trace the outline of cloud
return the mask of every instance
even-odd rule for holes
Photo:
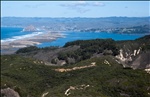
[[[70,7],[73,6],[71,7],[83,6],[87,6],[87,2],[85,1],[77,1],[75,2],[62,4],[59,6],[66,7]]]
[[[105,6],[105,4],[101,2],[97,1],[91,2],[92,1],[87,2],[89,1],[77,1],[73,2],[70,2],[72,3],[68,2],[70,3],[60,4],[60,6],[65,7],[71,10],[75,10],[80,13],[84,13],[90,11],[90,9],[86,7],[101,7]]]
[[[94,6],[102,6],[100,7],[105,6],[105,4],[97,1],[98,2],[95,2],[91,5]]]
[[[76,6],[86,6],[87,4],[87,2],[85,1],[77,1],[77,2],[73,4]]]
[[[75,10],[80,13],[85,13],[91,10],[89,9],[85,9],[79,8]]]
[[[34,4],[36,5],[31,4],[33,5],[29,4],[25,5],[25,7],[30,8],[36,8],[47,5],[44,3],[40,3],[42,4]]]
[[[89,11],[90,11],[90,9],[78,7],[70,6],[71,7],[66,7],[70,10],[74,10],[79,13],[85,13]]]
[[[62,4],[59,6],[66,7],[75,7],[88,6],[99,6],[100,7],[105,6],[105,4],[101,2],[97,1],[93,2],[81,1],[78,1],[70,3]]]

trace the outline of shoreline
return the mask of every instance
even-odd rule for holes
[[[16,50],[17,52],[17,49],[26,47],[31,46],[35,46],[40,44],[44,42],[50,42],[56,40],[58,38],[64,37],[64,35],[62,33],[58,32],[52,32],[48,31],[46,32],[45,32],[41,34],[29,37],[28,37],[21,39],[11,41],[1,42],[1,55],[4,54],[13,54]]]
[[[1,39],[1,54],[5,54],[8,50],[9,53],[9,51],[13,52],[10,54],[13,54],[15,50],[16,52],[17,50],[17,49],[26,47],[31,46],[35,46],[42,45],[44,43],[48,42],[52,42],[58,39],[58,38],[62,38],[66,36],[68,32],[71,33],[75,32],[77,31],[45,31],[41,33],[36,35],[32,35],[28,37],[19,38],[19,39],[11,41],[4,41],[3,43]],[[134,35],[141,35],[141,37],[145,35],[147,35],[150,33],[136,34],[126,34],[122,33],[122,34],[120,32],[120,35],[129,35],[129,36]],[[95,32],[97,33],[101,33],[114,34],[119,34],[117,33],[98,32]],[[79,33],[89,33],[87,32],[77,32]],[[117,40],[113,39],[116,41],[121,41],[119,40],[115,39]],[[96,33],[94,32],[89,32],[92,33]]]

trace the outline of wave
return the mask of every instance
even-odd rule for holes
[[[42,32],[33,32],[33,33],[19,36],[14,36],[11,38],[3,39],[2,38],[1,43],[6,42],[11,42],[16,40],[28,38],[42,34],[44,33]]]

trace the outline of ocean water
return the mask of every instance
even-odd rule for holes
[[[10,38],[14,36],[18,36],[26,34],[24,33],[20,33],[23,29],[24,28],[20,28],[8,27],[1,27],[1,39],[5,39]]]
[[[101,39],[111,38],[115,40],[133,40],[140,37],[145,36],[143,35],[135,34],[131,35],[127,34],[119,34],[111,33],[101,32],[97,33],[93,32],[62,32],[65,36],[66,37],[56,39],[56,40],[49,42],[45,42],[38,45],[36,46],[40,47],[55,46],[60,46],[60,47],[65,45],[66,42],[78,40],[85,40],[92,39],[103,38]],[[23,28],[7,27],[1,27],[1,42],[10,41],[11,41],[24,38],[29,37],[34,37],[34,35],[38,35],[42,33],[43,32],[22,32]]]
[[[40,32],[22,32],[23,28],[15,27],[1,27],[1,42],[13,41],[16,40],[25,38],[34,36],[42,33]]]

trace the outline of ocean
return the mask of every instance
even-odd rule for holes
[[[1,42],[13,41],[16,40],[26,38],[28,37],[32,37],[36,35],[43,33],[41,32],[22,32],[23,28],[17,27],[1,27]]]
[[[98,32],[75,32],[71,31],[73,32],[62,32],[65,36],[66,37],[58,38],[56,40],[49,42],[44,42],[38,45],[35,45],[39,47],[56,46],[60,46],[60,47],[64,46],[66,42],[78,40],[84,40],[101,38],[102,39],[111,38],[115,40],[133,40],[140,37],[145,36],[141,34],[118,34],[114,33]],[[34,37],[34,35],[37,35],[43,33],[41,32],[22,32],[23,28],[13,27],[1,27],[1,42],[9,41],[18,40],[16,39],[21,39],[29,37]]]

